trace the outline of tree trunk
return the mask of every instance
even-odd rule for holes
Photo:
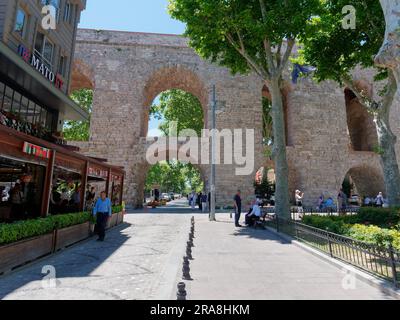
[[[392,133],[389,122],[389,118],[384,115],[378,114],[375,118],[375,120],[378,136],[381,154],[381,159],[383,164],[384,178],[387,193],[387,197],[390,205],[392,207],[400,206],[400,174],[395,147],[396,141],[396,136]]]
[[[279,79],[272,79],[270,83],[270,91],[272,99],[272,112],[274,136],[273,157],[275,162],[276,184],[276,192],[275,197],[276,213],[283,218],[289,218],[291,217],[289,201],[288,186],[288,175],[289,171],[288,166],[286,150],[286,135],[283,102],[283,98],[280,86],[280,80]]]
[[[393,70],[397,83],[400,82],[400,17],[400,0],[380,0],[381,5],[385,16],[386,24],[386,28],[385,39],[384,43],[375,59],[376,65]]]
[[[392,99],[391,103],[384,106],[380,113],[376,115],[375,119],[381,151],[384,170],[385,183],[387,191],[390,206],[400,206],[400,174],[395,147],[397,138],[392,132],[390,128],[390,107],[395,99]],[[392,72],[397,84],[396,91],[399,88],[400,80],[400,0],[380,0],[381,5],[385,16],[386,26],[385,38],[384,43],[375,59],[376,65],[388,69]],[[392,92],[393,98],[398,92]]]

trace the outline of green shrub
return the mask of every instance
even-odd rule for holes
[[[112,210],[113,214],[122,212],[123,210],[123,206],[114,206]]]
[[[53,216],[31,220],[21,221],[9,224],[0,224],[0,245],[7,244],[34,237],[50,233],[56,229],[60,229],[84,223],[90,221],[91,217],[90,213],[84,212],[86,213],[77,213]]]
[[[0,245],[8,244],[22,240],[50,233],[56,229],[61,229],[89,222],[95,223],[95,218],[90,212],[81,212],[79,213],[74,213],[51,216],[44,218],[40,218],[32,220],[21,221],[9,224],[0,224]],[[118,213],[122,211],[122,206],[115,206],[112,210],[113,213]]]
[[[395,226],[400,223],[400,213],[399,209],[391,209],[393,208],[388,209],[380,208],[367,207],[365,208],[361,208],[358,214],[353,216],[349,216],[343,217],[343,221],[348,224],[368,224],[382,227],[386,228],[390,228]]]
[[[48,234],[54,230],[54,225],[52,220],[47,218],[43,218],[45,219],[40,219],[24,221],[14,223],[10,224],[0,224],[0,245],[7,244],[19,241],[25,239],[35,237],[41,235]]]
[[[320,229],[328,231],[333,233],[340,234],[345,234],[347,231],[349,227],[340,219],[335,219],[335,217],[327,217],[315,215],[310,215],[312,216],[305,216],[302,221],[304,224]]]
[[[395,249],[400,250],[400,232],[394,229],[388,229],[380,228],[376,226],[354,225],[349,229],[348,234],[351,238],[364,242],[377,245],[381,247],[387,247],[391,244]]]
[[[91,221],[91,214],[87,212],[82,213],[66,214],[53,216],[49,217],[50,221],[51,219],[55,228],[56,229],[61,229],[80,224],[90,221]]]
[[[370,225],[374,225],[380,227],[389,229],[394,227],[400,224],[400,211],[397,209],[393,209],[373,208],[367,207],[369,208],[361,208],[359,213],[355,215],[343,216],[307,216],[303,218],[303,223],[319,228],[326,230],[328,227],[330,232],[335,232],[335,230],[341,233],[346,231],[346,226],[343,230],[342,226],[359,224]]]

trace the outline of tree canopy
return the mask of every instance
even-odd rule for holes
[[[374,67],[374,57],[378,52],[382,44],[385,33],[385,22],[382,9],[378,1],[374,0],[333,0],[328,1],[324,1],[318,16],[313,18],[313,23],[308,26],[312,30],[301,40],[304,45],[304,50],[300,51],[303,55],[302,60],[316,68],[315,77],[319,80],[333,80],[342,84],[344,80],[349,78],[351,73],[356,67],[369,68]],[[353,5],[356,10],[356,28],[344,30],[342,23],[344,16],[341,9],[348,4]],[[381,68],[376,73],[380,75],[379,79],[387,75]]]
[[[246,73],[254,71],[265,80],[273,76],[280,76],[296,39],[301,39],[305,36],[308,29],[308,23],[318,10],[319,6],[319,0],[309,0],[305,1],[293,0],[246,0],[170,0],[169,10],[172,17],[184,22],[187,26],[185,34],[190,40],[190,44],[202,57],[230,68],[233,73]],[[284,45],[287,41],[289,48],[283,55]]]
[[[204,114],[202,106],[197,97],[187,92],[177,89],[173,89],[162,93],[159,97],[158,103],[152,105],[150,114],[157,119],[163,120],[159,128],[168,137],[171,122],[177,122],[177,131],[178,135],[182,130],[191,129],[195,131],[201,137],[201,131],[204,127]]]
[[[90,133],[90,119],[86,121],[65,121],[63,130],[63,134],[65,139],[71,141],[88,141]],[[93,90],[87,89],[82,89],[76,91],[71,94],[71,99],[75,101],[79,105],[91,115],[92,110],[93,100]]]
[[[203,183],[201,179],[200,173],[196,168],[189,164],[184,164],[176,162],[162,162],[153,166],[149,171],[146,182],[146,190],[147,192],[151,191],[154,185],[159,185],[161,192],[189,193],[194,190],[198,192],[202,191],[204,187]]]

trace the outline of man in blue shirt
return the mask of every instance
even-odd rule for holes
[[[109,198],[107,198],[106,192],[103,191],[100,196],[100,197],[97,201],[93,209],[93,215],[97,217],[97,221],[96,225],[99,237],[100,238],[96,241],[104,241],[105,237],[105,231],[108,220],[112,215],[112,207],[111,202]]]

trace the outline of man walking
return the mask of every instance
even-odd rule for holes
[[[240,222],[241,213],[242,209],[242,205],[241,192],[239,189],[238,191],[234,198],[235,216],[235,226],[239,228],[242,227],[239,222]]]
[[[112,215],[112,208],[110,199],[108,199],[105,191],[103,191],[100,196],[95,205],[93,211],[93,215],[96,216],[97,221],[96,225],[99,237],[100,238],[96,241],[104,241],[105,237],[105,231],[108,220]]]

